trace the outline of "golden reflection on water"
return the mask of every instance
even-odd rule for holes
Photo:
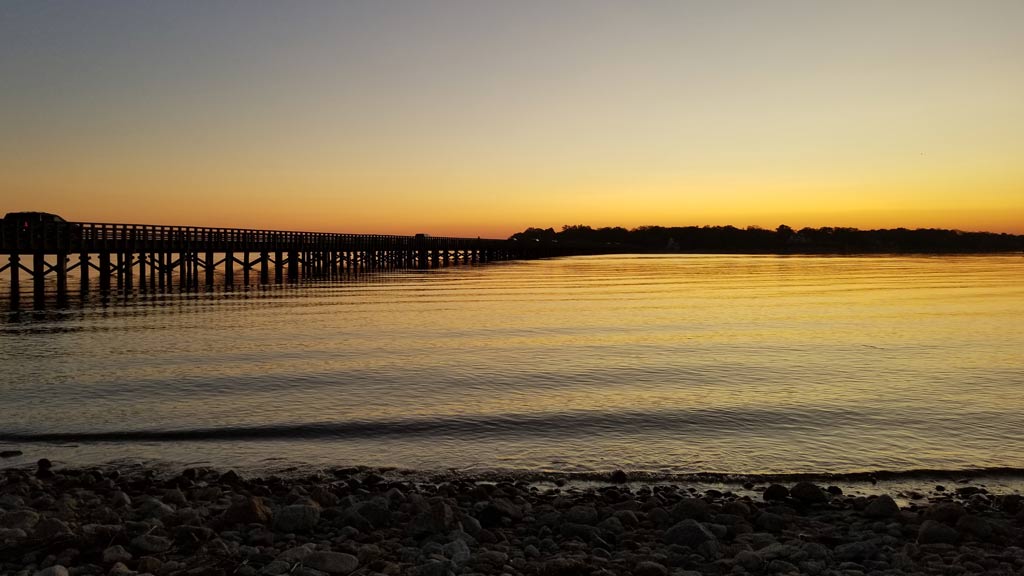
[[[210,441],[87,444],[65,455],[74,459],[148,455],[172,458],[197,450],[221,460],[254,464],[261,448],[285,446],[294,461],[394,465],[432,469],[465,465],[595,471],[620,466],[666,471],[784,472],[994,466],[1024,467],[1024,404],[1018,390],[1024,378],[1024,259],[1018,255],[953,257],[664,256],[582,257],[397,274],[370,282],[328,282],[301,288],[169,297],[104,308],[86,307],[63,316],[3,324],[0,369],[14,377],[1,384],[0,441],[9,433],[209,429]],[[247,439],[217,440],[218,429],[274,429]]]

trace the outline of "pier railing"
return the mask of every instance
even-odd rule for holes
[[[552,244],[476,238],[355,234],[204,227],[51,221],[20,221],[7,218],[0,225],[0,254],[8,254],[8,263],[0,263],[0,273],[9,272],[12,301],[18,302],[22,275],[32,280],[35,304],[39,305],[45,298],[47,278],[53,278],[58,300],[68,294],[69,273],[76,270],[81,291],[88,292],[94,278],[101,291],[141,288],[158,289],[177,287],[188,290],[221,282],[230,286],[238,277],[248,285],[251,274],[261,283],[292,281],[305,277],[325,277],[344,271],[389,268],[426,268],[452,264],[535,258],[554,255]]]
[[[398,248],[418,247],[458,249],[466,248],[507,246],[515,243],[505,240],[473,238],[332,233],[229,228],[81,222],[45,222],[22,228],[5,224],[0,227],[0,254],[60,253],[94,253],[119,250],[174,250],[188,248],[221,252],[227,250],[240,251],[326,249],[360,248],[365,247]]]

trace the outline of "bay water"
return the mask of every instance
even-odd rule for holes
[[[24,465],[44,456],[71,466],[137,460],[273,471],[288,466],[388,466],[425,471],[530,471],[601,473],[620,468],[662,475],[698,473],[765,474],[1024,468],[1024,256],[872,256],[606,255],[369,274],[291,286],[247,287],[198,293],[140,293],[109,301],[88,299],[54,311],[8,313],[0,318],[0,449],[25,452],[0,466]]]

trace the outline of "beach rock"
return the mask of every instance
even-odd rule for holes
[[[116,562],[110,569],[107,573],[107,576],[133,576],[137,573],[131,570],[125,564],[121,562]]]
[[[589,525],[565,522],[560,525],[560,533],[567,538],[577,538],[582,541],[585,542],[591,541],[597,535],[597,528]]]
[[[678,521],[686,519],[692,519],[700,521],[705,521],[709,519],[710,515],[710,509],[708,503],[704,500],[700,498],[686,498],[679,501],[672,511],[672,518]]]
[[[428,508],[415,516],[410,524],[409,529],[412,534],[416,536],[421,536],[444,533],[454,528],[455,522],[455,516],[449,505],[442,498],[434,498],[430,503]]]
[[[601,531],[616,535],[621,534],[626,530],[623,524],[616,516],[611,516],[599,522],[597,526]]]
[[[523,519],[523,513],[520,508],[504,498],[495,498],[486,504],[476,516],[484,528],[493,528],[501,525],[507,519],[513,521],[517,521]]]
[[[772,484],[766,488],[762,496],[765,501],[777,501],[786,499],[789,495],[789,491],[786,487],[779,484]]]
[[[900,513],[900,509],[897,503],[889,495],[880,495],[870,501],[863,511],[864,515],[868,517],[877,519],[893,517]]]
[[[172,542],[167,538],[151,534],[143,534],[132,539],[131,544],[134,548],[145,553],[152,554],[162,553],[170,549]]]
[[[1015,514],[1024,509],[1024,497],[1018,494],[1010,494],[1001,496],[996,499],[996,503],[1001,510],[1009,514]]]
[[[647,518],[655,525],[659,527],[664,527],[670,525],[672,521],[671,516],[668,511],[661,507],[656,507],[651,509],[647,513]]]
[[[705,542],[717,542],[716,536],[705,526],[693,519],[686,519],[672,526],[665,532],[664,539],[666,543],[686,546],[695,549]]]
[[[247,497],[233,501],[231,505],[224,511],[219,520],[219,523],[224,526],[231,526],[237,524],[251,524],[256,523],[265,525],[269,525],[273,518],[272,510],[266,506],[261,498],[257,497]]]
[[[152,556],[144,556],[138,559],[136,566],[137,571],[141,573],[159,573],[164,563],[160,560]]]
[[[872,559],[878,554],[879,550],[878,546],[873,543],[864,541],[859,541],[839,545],[835,548],[833,553],[835,558],[841,562],[845,561],[856,562],[864,562]]]
[[[803,556],[819,560],[824,560],[829,558],[831,553],[827,547],[819,543],[813,542],[805,542],[800,546],[800,550]]]
[[[592,506],[573,506],[564,515],[566,521],[574,523],[591,525],[596,523],[598,518],[598,511]]]
[[[950,525],[955,525],[959,518],[966,514],[966,511],[962,505],[954,502],[941,502],[928,507],[923,515],[925,519],[944,523]]]
[[[584,562],[574,558],[559,557],[546,561],[541,568],[540,573],[543,576],[590,576],[591,570]]]
[[[639,519],[634,511],[630,510],[618,510],[613,513],[613,517],[618,519],[623,526],[630,527],[637,527],[640,523]]]
[[[807,504],[814,504],[826,502],[828,498],[825,492],[817,485],[813,483],[804,481],[796,483],[790,490],[790,494],[794,499]]]
[[[125,531],[124,525],[120,524],[87,524],[80,527],[81,533],[87,541],[108,543],[121,536]]]
[[[0,516],[0,527],[22,530],[26,532],[32,530],[39,521],[40,517],[35,511],[27,510],[17,510],[5,513]]]
[[[982,542],[989,542],[993,539],[994,531],[992,524],[984,518],[973,515],[965,515],[960,517],[956,524],[956,530],[962,534],[970,536]]]
[[[27,534],[24,530],[20,529],[0,528],[0,543],[10,542],[26,538]]]
[[[784,530],[787,522],[785,518],[778,514],[770,512],[763,512],[755,519],[755,525],[758,529],[773,533],[778,533]]]
[[[917,542],[921,544],[955,544],[959,538],[959,534],[957,530],[938,521],[934,520],[926,520],[920,527],[918,534]]]
[[[292,563],[301,561],[315,551],[315,544],[311,543],[293,547],[280,553],[275,559],[279,561]]]
[[[180,544],[189,546],[199,544],[211,540],[216,536],[216,532],[210,528],[203,526],[197,526],[186,525],[176,527],[173,532],[175,541]]]
[[[102,559],[104,564],[126,563],[132,559],[132,554],[126,550],[122,545],[114,545],[104,550],[102,554]]]
[[[664,565],[651,561],[640,561],[635,567],[632,573],[633,576],[668,576],[668,570]]]
[[[751,511],[750,507],[743,502],[737,501],[730,501],[723,504],[722,509],[723,513],[744,517],[744,518],[750,515]]]
[[[416,571],[416,576],[448,576],[450,568],[450,562],[446,560],[431,560],[419,566]]]
[[[270,576],[279,576],[283,574],[286,574],[291,571],[293,564],[289,562],[279,560],[275,560],[265,565],[260,571],[259,574]]]
[[[34,573],[34,576],[69,576],[68,569],[63,566],[58,564],[38,571]]]
[[[474,559],[476,564],[482,566],[489,567],[495,570],[499,570],[510,560],[506,553],[496,550],[485,550],[479,552]]]
[[[328,508],[338,506],[340,502],[339,497],[324,486],[318,485],[311,488],[309,492],[309,497],[315,502],[323,508]]]
[[[198,525],[202,523],[202,519],[204,515],[201,511],[190,507],[185,507],[177,510],[172,514],[162,519],[165,527],[173,527],[181,525]]]
[[[293,504],[280,509],[273,515],[273,527],[275,531],[289,533],[307,532],[312,530],[317,524],[320,518],[320,508],[316,506],[300,504]]]
[[[0,458],[5,459],[11,458],[23,455],[23,452],[19,450],[5,450],[0,452]]]
[[[735,563],[743,568],[748,572],[755,572],[760,570],[764,563],[760,555],[750,550],[742,550],[737,553],[734,559]]]
[[[622,470],[616,470],[611,473],[610,478],[610,482],[618,484],[625,484],[628,480],[628,476],[626,472]]]
[[[117,490],[111,494],[109,501],[110,506],[115,509],[131,507],[132,499],[124,491]]]
[[[457,566],[462,565],[469,561],[471,557],[471,552],[466,542],[460,539],[458,539],[449,543],[444,546],[444,554]]]
[[[353,571],[357,568],[359,563],[357,558],[349,554],[339,552],[319,551],[311,553],[303,559],[303,564],[311,568],[330,574],[347,574]]]
[[[213,501],[218,499],[222,496],[223,492],[221,487],[213,485],[211,486],[200,487],[193,489],[190,493],[193,500],[200,501]]]
[[[33,537],[38,539],[45,540],[71,535],[71,531],[67,523],[59,519],[50,517],[41,519],[35,526],[33,533]]]
[[[460,522],[465,532],[474,537],[478,535],[482,529],[482,526],[479,520],[467,514],[465,514],[461,517]]]
[[[55,476],[52,470],[52,462],[46,458],[42,458],[37,461],[37,469],[35,474],[38,479],[51,479]]]
[[[767,568],[767,571],[774,574],[798,574],[799,570],[796,566],[789,562],[779,559],[775,559],[770,562]]]
[[[10,510],[24,507],[24,499],[16,494],[8,493],[0,494],[0,508]],[[0,511],[0,518],[4,514]]]
[[[164,503],[176,506],[188,506],[188,501],[184,493],[178,488],[165,490],[162,499]]]

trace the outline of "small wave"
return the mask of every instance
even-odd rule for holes
[[[761,431],[776,427],[806,426],[814,422],[828,422],[834,426],[843,420],[844,413],[820,408],[786,409],[730,409],[729,408],[622,412],[585,411],[550,413],[511,413],[389,420],[232,426],[180,429],[154,429],[41,432],[0,432],[0,441],[15,442],[114,442],[327,439],[357,439],[402,436],[446,436],[459,437],[499,436],[505,438],[527,438],[535,436],[574,436],[582,433],[630,435],[655,430],[698,436],[716,432],[755,429]],[[857,414],[851,413],[844,416],[856,420]]]

